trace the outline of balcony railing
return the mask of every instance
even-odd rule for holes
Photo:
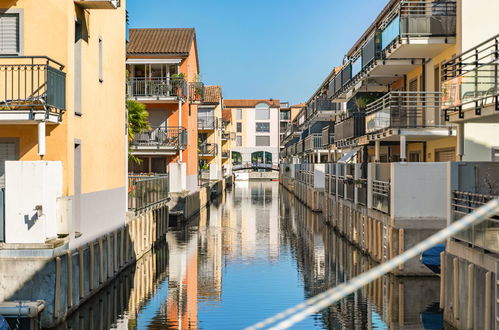
[[[171,148],[179,150],[184,150],[187,146],[187,132],[185,128],[173,127],[153,127],[150,131],[142,132],[136,134],[131,144],[132,146],[137,148],[144,147],[153,147],[155,146],[159,148],[164,147]]]
[[[381,30],[382,49],[388,47],[391,43],[401,38],[416,37],[456,36],[456,1],[416,1],[410,0],[408,1],[403,1],[387,16],[388,18],[382,23]]]
[[[305,141],[301,140],[296,143],[295,154],[301,154],[304,150],[304,142]]]
[[[128,209],[136,212],[154,205],[168,200],[169,190],[169,179],[168,174],[158,176],[129,176],[128,183]]]
[[[213,130],[217,128],[217,118],[213,117],[198,117],[198,129],[201,130]]]
[[[499,242],[498,238],[499,228],[499,212],[494,215],[489,217],[484,221],[479,224],[459,233],[456,238],[483,249],[497,253],[499,253]],[[453,191],[452,194],[451,208],[452,212],[452,221],[457,221],[462,217],[472,212],[489,201],[498,197],[496,196],[458,191]]]
[[[0,111],[20,110],[39,111],[44,111],[46,115],[46,120],[52,114],[59,115],[59,121],[62,113],[66,108],[66,74],[62,71],[63,65],[45,56],[35,56],[27,57],[21,56],[19,57],[0,57]]]
[[[139,77],[129,78],[128,85],[128,95],[137,98],[155,98],[159,99],[164,98],[186,98],[187,86],[185,80],[182,78],[171,78],[169,77],[157,78]]]
[[[187,85],[189,85],[189,100],[192,102],[201,102],[204,100],[205,90],[204,84],[201,82],[191,82]]]
[[[320,133],[314,133],[305,138],[304,149],[306,151],[310,151],[323,148],[322,147],[322,134]]]
[[[222,158],[226,159],[230,158],[230,151],[226,150],[222,150]]]
[[[382,164],[375,164],[375,170],[374,177],[372,181],[372,190],[373,208],[383,213],[390,214],[390,183],[391,179],[390,174],[390,163],[384,163]]]
[[[334,133],[333,133],[331,128],[329,126],[322,129],[322,146],[324,147],[328,147],[328,146],[333,144],[334,142]]]
[[[236,138],[236,136],[234,132],[223,132],[222,135],[222,140],[227,141],[231,140],[235,140]]]
[[[218,155],[218,146],[217,144],[205,143],[207,144],[202,144],[198,146],[198,152],[200,156],[208,156],[213,157]]]
[[[359,137],[364,135],[365,129],[365,120],[364,113],[352,113],[351,116],[336,124],[335,127],[335,141],[344,140]]]
[[[464,53],[458,55],[445,63],[442,68],[442,79],[443,95],[442,104],[445,111],[460,111],[464,108],[474,108],[479,116],[482,107],[486,105],[495,103],[499,110],[498,100],[499,90],[499,69],[498,65],[499,53],[499,34]]]
[[[390,92],[381,98],[369,104],[366,109],[366,133],[371,133],[388,128],[413,128],[436,127],[434,123],[427,123],[426,117],[430,114],[434,114],[439,112],[440,108],[441,93],[437,92]]]

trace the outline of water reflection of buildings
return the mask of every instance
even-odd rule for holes
[[[386,276],[367,286],[341,302],[322,312],[321,317],[326,327],[330,329],[370,329],[374,328],[405,329],[424,329],[428,324],[425,319],[426,315],[436,316],[433,312],[436,308],[439,297],[439,280],[435,278],[418,278],[396,277],[391,275]],[[315,295],[344,282],[368,270],[376,265],[370,258],[360,253],[355,247],[339,236],[320,219],[320,215],[312,212],[283,189],[280,193],[282,218],[281,226],[283,233],[282,237],[291,245],[304,280],[306,295],[311,296]],[[437,329],[430,326],[429,329]]]

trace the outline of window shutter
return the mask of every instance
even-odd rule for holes
[[[0,53],[7,54],[17,54],[19,51],[19,14],[0,14]]]

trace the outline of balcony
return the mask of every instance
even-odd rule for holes
[[[308,152],[313,151],[318,149],[322,149],[322,134],[320,133],[313,133],[305,138],[304,143],[304,151]]]
[[[235,132],[223,132],[221,137],[222,141],[232,141],[236,139],[236,135]]]
[[[214,157],[218,155],[218,144],[206,143],[198,146],[198,152],[199,156],[204,157]]]
[[[365,129],[365,118],[364,113],[351,113],[351,116],[341,121],[335,125],[335,141],[338,146],[342,146],[348,144],[345,142],[351,142],[349,141],[364,135]]]
[[[154,127],[149,131],[136,134],[130,145],[133,155],[175,155],[180,150],[185,150],[187,146],[187,132],[185,128],[181,127]]]
[[[444,110],[446,120],[457,121],[464,119],[473,119],[490,115],[496,115],[499,108],[499,69],[498,65],[499,51],[499,34],[463,53],[458,55],[445,63],[442,68],[442,82],[443,92],[442,107]]]
[[[171,78],[169,77],[159,78],[139,77],[129,78],[128,85],[128,95],[136,100],[149,101],[177,101],[179,98],[184,99],[186,98],[187,86],[185,80],[182,78]]]
[[[0,79],[1,83],[0,92],[0,121],[20,124],[27,123],[33,123],[39,121],[45,121],[51,123],[59,123],[62,119],[62,115],[66,108],[66,74],[62,71],[63,65],[45,56],[38,56],[22,57],[0,57]]]
[[[193,103],[200,103],[204,101],[204,97],[205,91],[204,84],[201,82],[191,82],[187,85],[189,85],[189,101]]]
[[[81,7],[85,9],[115,9],[121,6],[120,0],[74,0],[74,3]]]
[[[439,114],[441,102],[441,93],[437,92],[390,92],[381,98],[369,104],[366,109],[365,130],[367,134],[379,132],[388,129],[407,129],[420,128],[439,127],[434,120],[428,120]]]
[[[304,149],[304,140],[301,140],[297,142],[295,146],[295,154],[298,155],[302,153],[303,153]]]
[[[322,133],[322,147],[327,149],[330,145],[334,144],[334,129],[333,131],[334,126],[331,125],[323,128]]]
[[[222,151],[221,155],[223,159],[229,159],[230,157],[230,151],[228,150],[222,150]]]
[[[440,53],[451,44],[455,44],[456,28],[456,1],[411,1],[401,1],[381,24],[381,45],[386,58],[430,58]]]
[[[208,117],[198,117],[198,130],[215,130],[217,127],[217,118],[210,116]]]

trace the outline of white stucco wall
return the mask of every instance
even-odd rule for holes
[[[463,161],[492,161],[492,147],[499,147],[499,124],[468,123],[464,125],[464,134],[465,136]]]
[[[56,161],[5,161],[5,220],[6,243],[45,243],[46,239],[56,237],[57,233],[57,224],[56,220],[57,212],[57,199],[62,196],[62,162]],[[39,204],[42,208],[42,215],[38,217],[35,208]]]
[[[499,1],[495,0],[458,0],[460,4],[461,20],[461,52],[469,49],[498,34],[499,34],[499,25],[497,22],[499,15]]]
[[[391,163],[391,212],[392,218],[401,219],[416,218],[432,218],[445,219],[447,215],[447,163],[443,162],[434,162],[430,163]]]

